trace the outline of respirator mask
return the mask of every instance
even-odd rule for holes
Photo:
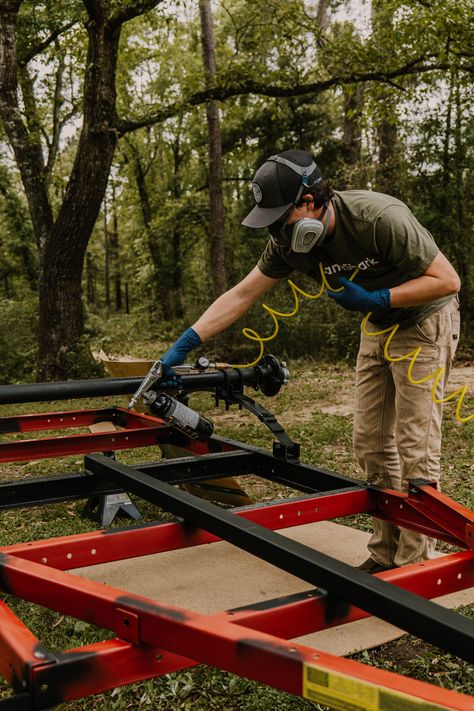
[[[276,222],[269,226],[269,230],[272,240],[277,246],[290,247],[293,252],[300,253],[308,253],[313,248],[322,244],[327,233],[331,217],[331,209],[327,201],[323,206],[323,210],[321,214],[321,219],[311,218],[302,218],[298,220],[292,225],[288,225],[287,222],[291,215],[293,208],[289,211],[286,220]],[[324,222],[321,220],[326,216]]]

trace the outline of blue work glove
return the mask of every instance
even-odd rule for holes
[[[176,381],[176,374],[172,371],[172,367],[183,364],[189,352],[194,348],[201,344],[201,339],[192,327],[188,327],[161,358],[163,365],[162,381]]]
[[[354,311],[360,311],[364,313],[383,310],[390,308],[390,292],[388,288],[385,288],[373,291],[369,291],[344,277],[340,277],[339,281],[342,286],[344,286],[344,290],[340,292],[328,291],[328,296],[333,299],[340,305],[349,310]]]

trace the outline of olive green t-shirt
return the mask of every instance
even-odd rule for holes
[[[335,230],[329,241],[305,254],[293,252],[290,247],[278,246],[270,239],[258,262],[259,271],[272,278],[286,278],[295,270],[305,274],[321,283],[320,263],[331,287],[339,288],[338,277],[344,276],[348,278],[358,269],[354,282],[371,291],[382,288],[392,288],[423,274],[435,258],[439,251],[430,232],[420,224],[406,205],[398,199],[379,193],[361,190],[334,192],[332,199],[336,219]],[[448,296],[419,306],[381,310],[372,315],[371,322],[384,327],[399,323],[405,328],[421,321],[452,298]]]

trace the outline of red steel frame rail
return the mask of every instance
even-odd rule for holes
[[[180,522],[92,534],[85,534],[3,548],[0,554],[0,586],[11,594],[111,630],[117,635],[115,639],[54,655],[44,648],[3,603],[0,607],[0,670],[17,691],[29,694],[30,708],[48,708],[55,704],[200,663],[207,663],[272,685],[281,689],[341,708],[348,702],[343,693],[372,700],[365,708],[377,709],[380,698],[391,700],[392,708],[423,709],[473,709],[473,699],[426,684],[382,671],[293,643],[286,643],[286,639],[366,617],[368,613],[351,606],[340,617],[328,619],[328,599],[324,592],[316,590],[254,606],[207,616],[151,600],[78,577],[61,570],[66,563],[71,567],[101,561],[207,543],[216,538]],[[464,551],[440,559],[379,574],[380,579],[429,598],[474,585],[474,552]],[[275,526],[297,524],[300,501],[268,506]],[[262,508],[240,513],[251,521],[253,513],[262,518]],[[339,494],[343,510],[347,508],[346,494]],[[48,565],[33,562],[47,558]]]
[[[0,553],[0,586],[5,592],[111,630],[117,635],[116,639],[54,655],[45,649],[3,603],[0,608],[0,670],[18,693],[16,699],[28,708],[48,708],[55,704],[200,663],[207,663],[338,708],[345,708],[351,697],[367,699],[366,708],[383,708],[382,701],[405,709],[474,709],[474,702],[471,698],[324,653],[284,640],[368,616],[367,612],[353,606],[340,610],[331,617],[329,596],[320,590],[308,591],[292,597],[209,616],[201,615],[83,579],[63,571],[69,568],[209,543],[218,537],[183,523],[165,523],[113,531],[85,534],[4,547]],[[373,492],[362,489],[355,492],[346,492],[237,511],[236,515],[275,529],[322,519],[326,513],[335,516],[363,510],[373,505]],[[379,574],[380,579],[428,598],[474,585],[474,553],[471,549],[439,559]]]
[[[163,421],[155,417],[118,407],[82,410],[13,416],[0,418],[0,434],[11,434],[55,430],[63,430],[83,428],[101,422],[111,422],[119,428],[113,432],[106,432],[71,434],[62,436],[6,441],[0,443],[0,462],[24,461],[41,458],[56,457],[88,453],[92,451],[110,451],[155,445],[169,439],[170,429]]]
[[[147,524],[119,530],[76,535],[0,548],[0,590],[112,631],[116,639],[54,654],[45,648],[4,602],[0,602],[0,670],[17,694],[0,704],[6,708],[44,709],[55,704],[205,662],[339,709],[353,708],[358,698],[360,708],[375,710],[389,708],[416,711],[454,709],[474,711],[472,698],[306,647],[286,640],[369,616],[369,612],[352,604],[342,604],[320,588],[264,603],[210,615],[203,615],[80,578],[67,571],[79,567],[220,541],[219,535],[186,523]],[[271,530],[363,512],[368,512],[452,543],[468,550],[375,576],[369,582],[378,580],[427,599],[474,586],[474,514],[422,482],[414,482],[407,494],[362,486],[311,495],[280,503],[235,510],[232,516]],[[24,442],[7,443],[18,449],[3,450],[6,458],[25,459],[99,450],[103,451],[170,441],[173,432],[158,419],[116,408],[75,412],[1,418],[1,430],[17,432],[88,426],[93,421],[114,421],[122,429],[117,433],[42,439],[35,452],[22,457]],[[159,469],[147,464],[147,475],[95,454],[89,461],[98,468],[115,469],[121,483],[142,480],[153,489],[153,476],[159,477]],[[286,469],[286,481],[291,481],[293,473],[305,491],[313,474],[310,467],[275,462],[275,475]],[[209,444],[213,451],[229,452],[241,444],[215,438]],[[181,444],[195,454],[210,451],[203,444],[190,441]],[[269,453],[242,444],[242,451],[255,453],[272,461]],[[136,440],[130,441],[131,433],[138,432]],[[129,439],[116,439],[118,433]]]

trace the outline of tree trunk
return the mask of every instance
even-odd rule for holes
[[[362,115],[364,103],[364,85],[360,84],[348,90],[343,88],[343,96],[344,100],[343,143],[342,155],[345,166],[353,168],[359,164],[361,159],[362,135]],[[345,185],[347,189],[351,185]]]
[[[53,215],[48,195],[45,177],[45,168],[41,145],[37,139],[33,141],[23,120],[18,94],[18,79],[16,33],[17,16],[22,0],[12,0],[0,3],[0,115],[4,129],[13,150],[27,197],[35,238],[40,254],[53,227]]]
[[[214,294],[215,298],[227,290],[227,278],[225,262],[224,229],[224,213],[222,183],[222,152],[219,110],[217,101],[210,100],[206,105],[206,112],[208,128],[208,137],[210,212],[210,226],[211,272]],[[202,31],[201,35],[206,84],[207,90],[215,84],[216,69],[215,48],[211,4],[210,0],[200,0],[199,5]]]
[[[86,285],[87,301],[90,307],[95,307],[96,303],[95,284],[95,267],[91,256],[89,252],[86,255]]]
[[[322,30],[327,29],[328,23],[327,4],[327,0],[318,0],[317,5],[317,10],[316,19],[318,27]]]
[[[450,147],[452,136],[452,115],[454,91],[455,91],[456,77],[454,72],[451,72],[450,79],[450,85],[448,99],[446,105],[446,117],[445,130],[443,144],[443,159],[442,163],[443,167],[443,175],[442,179],[444,191],[447,191],[450,181],[450,175],[451,153]]]
[[[95,371],[89,349],[83,341],[84,323],[81,280],[87,244],[100,211],[119,134],[117,127],[115,79],[118,49],[122,24],[158,5],[161,0],[142,0],[138,3],[112,3],[108,0],[82,0],[89,17],[86,23],[88,44],[83,93],[83,124],[73,166],[62,204],[54,221],[47,186],[47,174],[40,137],[34,121],[29,125],[23,120],[18,93],[19,66],[17,62],[16,27],[18,12],[23,0],[5,0],[0,5],[0,117],[6,134],[13,149],[27,198],[35,237],[41,256],[39,283],[39,350],[38,375],[40,379],[61,379],[84,376]],[[29,75],[26,71],[22,76],[24,83],[24,105],[31,99]]]
[[[103,202],[103,222],[104,266],[104,300],[106,309],[109,310],[111,305],[110,292],[110,247],[109,240],[108,221],[107,198],[107,194],[105,194]]]
[[[112,259],[115,306],[115,311],[120,311],[122,308],[122,296],[121,273],[119,237],[117,207],[116,201],[115,184],[112,187],[112,215],[113,225],[110,242],[110,246]]]
[[[378,144],[379,148],[378,153],[378,163],[376,173],[376,188],[381,192],[387,193],[396,197],[400,197],[401,193],[400,186],[400,169],[399,148],[398,125],[396,117],[396,105],[388,94],[383,101],[388,110],[392,109],[392,116],[382,118],[377,131]]]
[[[474,253],[473,221],[465,204],[465,197],[470,191],[465,177],[468,165],[466,143],[463,139],[463,109],[461,97],[461,88],[459,78],[456,76],[455,104],[456,114],[454,131],[455,145],[454,175],[455,185],[455,210],[458,226],[458,239],[454,241],[457,260],[457,266],[461,281],[464,286],[461,301],[461,315],[469,331],[473,320],[473,291],[471,286],[472,282],[472,257]]]
[[[381,86],[378,91],[378,104],[381,113],[377,119],[377,126],[378,160],[375,178],[375,186],[378,191],[387,193],[396,197],[401,197],[400,176],[401,176],[400,161],[401,150],[399,145],[398,116],[398,109],[397,98],[392,89]],[[374,0],[372,6],[372,22],[374,38],[383,46],[392,32],[392,15],[381,5],[380,0]]]
[[[84,374],[85,363],[92,364],[82,341],[84,326],[81,279],[86,249],[92,231],[99,214],[117,142],[115,103],[115,78],[120,26],[109,27],[104,16],[99,13],[87,26],[89,40],[84,87],[84,121],[74,164],[61,208],[46,242],[40,282],[40,325],[38,374],[41,379],[76,377]]]
[[[172,259],[172,292],[171,297],[173,313],[176,318],[183,318],[184,314],[183,287],[182,282],[183,278],[181,244],[181,224],[175,222],[173,230],[172,239],[173,254]],[[177,202],[181,199],[182,193],[179,172],[182,158],[180,147],[180,134],[181,126],[179,126],[177,132],[176,139],[173,145],[173,166],[172,195]]]
[[[162,310],[162,315],[165,320],[172,320],[173,316],[173,312],[170,300],[170,286],[167,272],[164,266],[157,235],[153,225],[153,216],[151,203],[146,182],[145,172],[142,165],[138,151],[131,142],[126,142],[130,150],[133,163],[134,174],[140,201],[142,217],[155,276],[157,295],[157,301]]]
[[[129,286],[127,281],[125,284],[125,310],[126,314],[130,314],[130,307],[129,290]]]

